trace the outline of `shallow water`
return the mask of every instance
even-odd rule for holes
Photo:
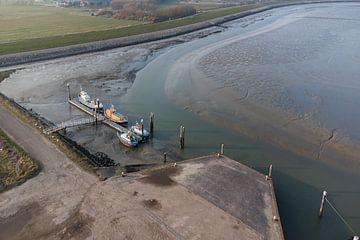
[[[200,116],[176,105],[164,92],[166,78],[177,59],[200,48],[220,41],[247,34],[272,24],[277,27],[246,40],[233,43],[214,53],[210,53],[203,61],[213,63],[215,58],[220,65],[201,69],[209,76],[241,91],[253,83],[247,79],[257,79],[250,97],[259,103],[277,107],[289,114],[300,115],[313,110],[315,104],[311,96],[321,96],[321,109],[313,120],[332,127],[341,126],[345,133],[360,136],[356,123],[360,117],[354,110],[360,99],[356,91],[360,83],[355,78],[360,75],[356,62],[359,58],[359,44],[355,37],[360,30],[356,4],[322,4],[304,6],[288,7],[269,11],[227,24],[230,28],[222,33],[150,53],[147,46],[131,47],[36,64],[19,71],[0,85],[0,90],[23,104],[53,121],[58,122],[84,115],[66,104],[66,82],[72,85],[72,94],[75,95],[81,84],[92,96],[100,96],[105,105],[113,104],[123,112],[129,114],[131,123],[144,117],[146,121],[150,111],[155,112],[155,138],[153,142],[134,151],[126,149],[119,145],[115,132],[105,127],[73,129],[67,132],[69,136],[94,152],[103,151],[121,164],[161,162],[160,153],[166,150],[173,159],[188,158],[218,152],[221,143],[225,143],[225,154],[264,173],[271,162],[274,166],[274,178],[280,213],[286,239],[347,239],[351,233],[328,206],[321,221],[317,217],[322,191],[327,189],[330,199],[354,228],[360,232],[360,176],[337,169],[327,164],[303,157],[280,148],[243,135],[233,130],[205,121],[212,116]],[[178,131],[180,124],[186,127],[186,149],[178,150]],[[147,62],[151,62],[136,75],[135,83],[131,83],[131,72],[141,69]],[[348,19],[339,19],[338,15],[345,12]],[[333,48],[340,45],[345,45],[342,51]],[[220,111],[211,113],[226,118]],[[303,16],[319,16],[322,18],[307,18]],[[233,85],[235,77],[242,80]],[[339,77],[347,82],[338,83]],[[324,29],[317,32],[316,26]],[[292,41],[289,36],[296,36]],[[320,26],[315,24],[320,21]]]
[[[165,80],[174,76],[169,74],[169,69],[176,67],[177,59],[201,48],[238,35],[244,34],[271,24],[279,25],[276,21],[294,14],[314,14],[321,16],[346,14],[348,18],[358,17],[357,12],[345,4],[323,5],[284,8],[268,12],[264,19],[242,29],[235,26],[230,30],[207,38],[186,43],[169,50],[155,59],[137,74],[136,81],[128,94],[122,100],[126,107],[140,113],[145,113],[150,109],[156,113],[157,136],[170,145],[177,141],[177,132],[173,131],[181,125],[186,126],[186,148],[182,153],[184,157],[191,157],[218,151],[220,144],[225,143],[226,154],[265,173],[270,162],[275,168],[274,176],[279,207],[286,239],[345,239],[352,234],[328,206],[321,222],[317,217],[322,191],[326,189],[329,193],[328,197],[338,208],[357,233],[360,229],[360,211],[358,210],[360,199],[359,175],[353,175],[330,166],[295,154],[274,146],[254,140],[233,131],[203,120],[217,114],[226,119],[221,111],[204,116],[190,113],[186,109],[181,109],[169,100],[164,92]],[[253,86],[258,93],[251,96],[255,101],[277,107],[290,115],[303,115],[310,111],[317,113],[311,121],[332,127],[340,127],[346,133],[358,138],[356,106],[360,102],[356,90],[360,83],[356,79],[360,72],[356,67],[356,63],[347,61],[343,51],[336,48],[337,44],[344,45],[348,51],[353,45],[352,59],[360,55],[358,44],[353,44],[353,31],[360,31],[358,20],[342,20],[336,24],[321,21],[320,26],[314,24],[314,18],[307,17],[276,29],[246,40],[233,43],[205,56],[204,71],[210,77],[218,81],[228,82],[230,87],[239,87],[240,95],[244,87]],[[306,37],[301,38],[307,28],[311,28]],[[314,95],[320,98],[320,107],[314,99]],[[269,43],[268,34],[271,41],[271,48],[262,46]],[[329,62],[334,61],[333,65],[320,64],[324,61]],[[287,41],[293,34],[296,38],[291,41]],[[316,27],[326,27],[321,31],[317,31]],[[300,49],[293,49],[300,41]],[[254,78],[261,83],[253,84]],[[175,87],[174,92],[183,90]],[[235,82],[230,78],[241,79]],[[342,83],[338,82],[341,75]],[[346,26],[349,21],[351,26]],[[329,42],[323,43],[328,38]],[[186,98],[186,94],[181,95]]]

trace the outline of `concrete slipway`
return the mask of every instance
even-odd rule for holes
[[[96,188],[97,193],[93,192],[82,210],[86,214],[96,219],[93,225],[93,233],[97,232],[98,237],[120,239],[271,239],[284,239],[272,182],[264,175],[224,156],[213,155],[189,160],[177,164],[128,175],[107,180],[102,188]],[[97,228],[97,221],[107,222],[113,227],[102,230]],[[98,197],[102,198],[103,205],[90,203],[99,201]],[[111,199],[114,195],[119,196],[115,199]],[[91,198],[96,198],[93,202]]]

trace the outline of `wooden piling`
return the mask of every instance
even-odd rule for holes
[[[142,141],[144,141],[144,128],[143,119],[141,119],[141,133]]]
[[[270,164],[269,169],[268,178],[271,179],[272,177],[272,166],[273,168],[272,164]]]
[[[95,110],[96,112],[96,126],[98,123],[98,115],[100,114],[99,107],[100,102],[98,98],[96,100],[97,109]]]
[[[163,154],[163,159],[165,165],[167,161],[167,154],[165,151]]]
[[[221,144],[220,155],[224,155],[224,144]]]
[[[323,214],[324,206],[325,198],[327,194],[326,190],[325,192],[324,190],[323,193],[320,207],[319,212],[319,217],[321,218]]]
[[[70,86],[68,82],[67,84],[68,92],[68,100],[71,100],[70,90]]]
[[[151,111],[150,114],[150,123],[149,130],[150,128],[150,133],[153,134],[154,128],[154,115]]]
[[[180,131],[179,135],[180,147],[182,149],[184,149],[185,141],[185,127],[181,126],[180,127]]]

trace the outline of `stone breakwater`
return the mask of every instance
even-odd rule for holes
[[[75,55],[88,53],[133,45],[160,40],[185,34],[199,30],[211,27],[240,18],[276,8],[293,5],[297,5],[314,3],[351,2],[349,1],[343,1],[316,1],[306,2],[288,3],[272,5],[246,11],[214,19],[207,21],[184,26],[171,29],[154,32],[131,36],[94,42],[87,43],[68,46],[34,51],[0,56],[0,67],[6,67],[15,65],[47,60]]]

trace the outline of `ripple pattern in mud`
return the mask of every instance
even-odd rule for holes
[[[287,91],[287,86],[292,83],[293,79],[279,78],[279,76],[288,76],[281,71],[286,71],[286,66],[293,66],[300,62],[308,61],[315,58],[322,52],[330,48],[338,39],[338,35],[331,31],[335,24],[342,24],[341,21],[330,24],[326,21],[317,21],[313,19],[302,19],[302,20],[280,28],[271,32],[235,42],[220,48],[202,57],[199,61],[199,68],[206,76],[213,79],[223,87],[231,88],[239,93],[239,97],[245,96],[265,106],[277,107],[292,115],[303,115],[305,110],[300,107]]]

